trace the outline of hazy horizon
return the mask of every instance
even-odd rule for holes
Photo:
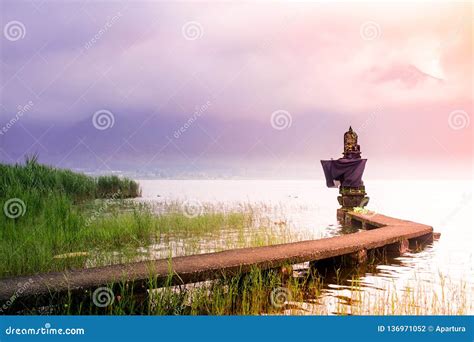
[[[0,8],[1,37],[0,44],[0,163],[21,162],[25,155],[38,153],[40,162],[92,173],[120,172],[160,178],[284,178],[323,179],[319,159],[341,158],[343,134],[351,125],[358,134],[363,158],[368,158],[365,179],[471,179],[473,168],[472,109],[473,3],[324,3],[190,3],[139,2],[125,1],[94,3],[79,1],[73,3],[2,1]]]

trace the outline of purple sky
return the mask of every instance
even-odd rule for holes
[[[56,1],[1,1],[0,128],[0,161],[11,163],[22,159],[25,154],[38,152],[42,161],[60,166],[93,170],[167,170],[168,174],[219,172],[251,175],[257,169],[275,176],[288,174],[321,177],[318,159],[339,158],[342,151],[342,135],[350,125],[358,132],[364,157],[368,158],[367,171],[372,177],[469,177],[472,171],[472,22],[472,3],[409,4],[293,3],[264,4],[231,2],[225,3],[94,1],[66,4]]]

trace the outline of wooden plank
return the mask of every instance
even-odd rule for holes
[[[318,260],[349,254],[365,249],[369,250],[393,244],[403,240],[408,240],[432,235],[432,227],[417,223],[393,218],[378,214],[374,215],[366,215],[349,213],[350,217],[357,220],[381,227],[376,229],[329,238],[261,247],[236,249],[219,252],[124,264],[93,268],[0,279],[0,307],[14,296],[16,301],[29,297],[47,296],[53,292],[58,293],[79,292],[119,282],[125,282],[137,288],[148,289],[148,281],[153,278],[159,286],[165,283],[180,284],[201,281],[248,272],[253,267],[264,269],[276,268],[285,265]],[[19,284],[28,283],[28,286],[23,286],[20,294],[18,290]]]

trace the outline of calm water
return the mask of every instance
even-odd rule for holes
[[[324,305],[328,313],[351,313],[351,301],[354,301],[355,291],[364,292],[364,301],[377,302],[391,300],[382,298],[389,288],[401,296],[407,295],[411,288],[422,288],[428,296],[426,306],[430,305],[431,296],[453,296],[453,303],[460,300],[458,290],[448,291],[452,287],[465,286],[469,302],[474,288],[473,251],[472,187],[468,181],[370,181],[365,185],[370,200],[368,208],[387,215],[415,221],[433,226],[435,231],[441,233],[441,238],[419,252],[411,252],[370,269],[359,277],[335,281],[325,287],[323,295],[314,302],[297,303],[299,313],[312,313],[314,305]],[[144,200],[153,202],[188,201],[195,203],[209,203],[230,208],[245,204],[269,208],[279,208],[271,213],[274,220],[284,220],[289,222],[289,229],[308,238],[320,238],[341,234],[341,228],[336,219],[337,200],[338,190],[326,188],[323,181],[304,180],[141,180]],[[472,312],[472,301],[469,305],[469,311]]]

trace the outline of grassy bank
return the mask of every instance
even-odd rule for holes
[[[39,164],[35,156],[26,160],[25,164],[7,165],[0,164],[0,201],[2,212],[0,219],[0,277],[23,274],[27,274],[50,270],[57,270],[79,265],[77,260],[64,260],[53,257],[60,254],[96,248],[101,244],[109,245],[120,236],[132,238],[135,233],[134,228],[116,228],[109,231],[98,231],[87,220],[93,209],[86,211],[82,209],[83,205],[101,197],[115,199],[133,197],[140,195],[139,184],[127,178],[111,177],[100,177],[96,178],[70,171]]]
[[[0,165],[0,203],[3,211],[0,220],[0,277],[5,277],[76,268],[99,266],[131,261],[180,255],[186,255],[238,247],[254,246],[289,241],[289,236],[280,232],[271,235],[269,224],[255,223],[254,213],[246,211],[238,212],[223,212],[205,207],[200,215],[188,215],[181,202],[166,206],[165,211],[157,214],[151,206],[124,199],[139,194],[138,184],[131,180],[114,177],[103,177],[95,178],[65,170],[57,169],[38,164],[35,159],[28,159],[24,165]]]
[[[148,204],[128,199],[139,194],[138,184],[131,180],[114,177],[92,177],[38,164],[34,158],[21,165],[0,165],[0,277],[5,277],[113,264],[125,262],[218,251],[226,249],[276,244],[314,238],[294,233],[281,218],[276,221],[265,216],[266,209],[242,205],[237,209],[201,204],[201,208],[186,208],[186,203],[177,202]],[[135,293],[133,288],[120,284],[110,285],[106,305],[97,305],[97,296],[93,292],[78,297],[52,298],[50,305],[21,312],[27,314],[140,314],[169,315],[290,314],[294,315],[321,314],[362,315],[366,314],[399,315],[473,314],[472,287],[469,283],[441,278],[430,282],[412,279],[401,286],[399,282],[372,286],[364,284],[364,276],[377,273],[377,260],[371,258],[365,269],[340,268],[322,277],[311,268],[295,273],[254,269],[248,274],[202,283],[158,288],[151,271],[148,287],[148,295]]]
[[[138,183],[128,178],[121,178],[117,176],[105,176],[93,177],[63,169],[54,168],[50,166],[39,164],[36,156],[26,158],[25,164],[18,164],[12,165],[0,164],[0,196],[3,198],[10,198],[16,196],[34,194],[44,195],[53,194],[65,195],[74,202],[76,202],[98,198],[131,198],[140,196],[140,189]]]

